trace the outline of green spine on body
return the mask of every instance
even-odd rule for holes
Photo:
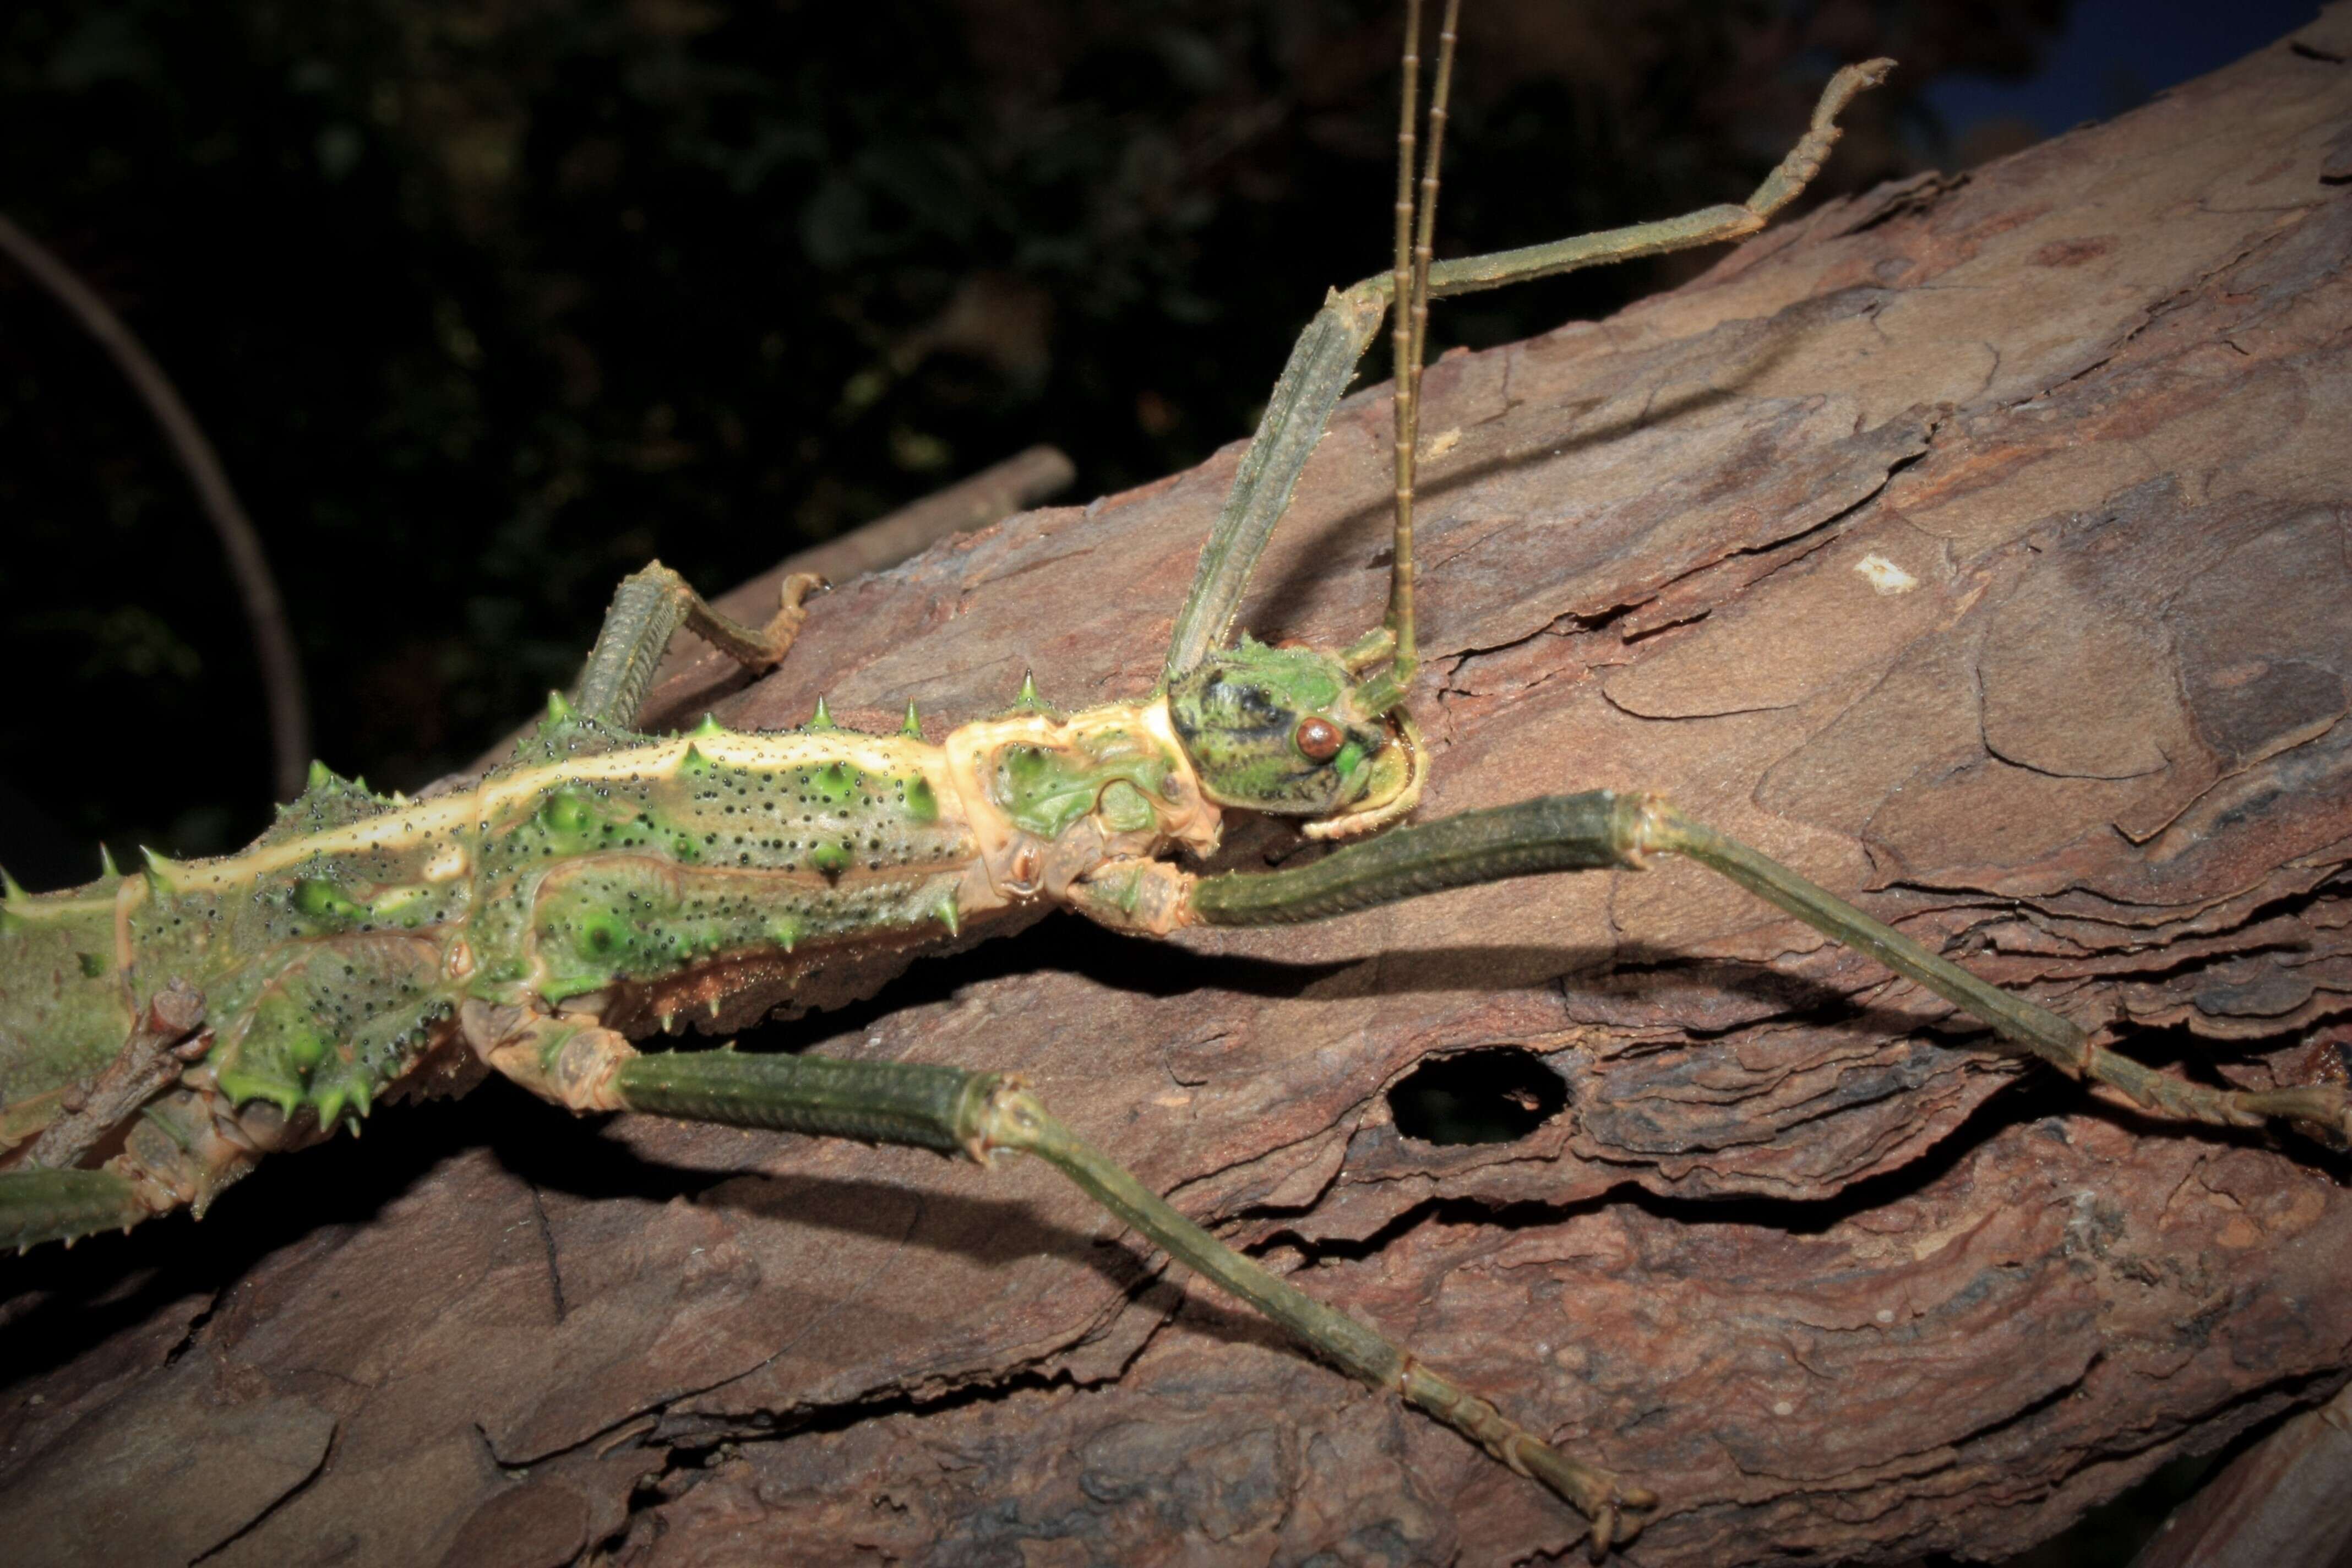
[[[920,1146],[954,1153],[965,1148],[978,1124],[979,1112],[1001,1075],[920,1064],[871,1063],[820,1057],[749,1055],[730,1050],[651,1054],[630,1058],[619,1068],[614,1087],[628,1109],[735,1125]]]
[[[1368,841],[1344,847],[1307,867],[1268,873],[1229,874],[1203,879],[1192,889],[1192,908],[1206,924],[1240,926],[1302,922],[1454,888],[1541,873],[1639,866],[1633,857],[1643,797],[1598,791],[1566,796],[1549,796],[1396,829]]]
[[[804,760],[779,766],[723,761],[711,754],[723,728],[706,722],[701,744],[650,745],[643,765],[555,774],[541,787],[499,799],[476,820],[443,806],[376,837],[348,834],[313,847],[314,837],[407,807],[321,768],[248,854],[268,849],[268,864],[184,866],[150,852],[129,917],[139,994],[177,977],[205,994],[215,1039],[207,1061],[232,1102],[266,1101],[331,1129],[366,1112],[414,1064],[463,996],[541,1003],[678,971],[725,954],[856,941],[874,931],[958,933],[957,878],[970,846],[918,760],[869,770],[865,748],[806,747]],[[0,939],[10,973],[0,976],[0,1032],[33,1043],[0,1063],[0,1100],[5,1106],[88,1078],[114,1058],[133,1024],[131,993],[113,969],[118,901],[103,883],[74,899],[27,896],[0,881]],[[574,713],[560,697],[508,768],[541,769],[647,742]],[[471,964],[462,981],[440,972],[459,940]]]

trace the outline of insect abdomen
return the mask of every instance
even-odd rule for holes
[[[0,910],[0,1150],[29,1130],[15,1126],[26,1101],[58,1091],[100,1070],[121,1050],[133,1021],[116,965],[112,917],[115,879],[104,879],[85,888],[47,896],[12,895]]]

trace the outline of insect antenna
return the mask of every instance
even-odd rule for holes
[[[1432,85],[1426,149],[1422,154],[1418,194],[1414,188],[1421,0],[1408,0],[1400,112],[1392,285],[1392,339],[1395,493],[1391,598],[1384,624],[1392,660],[1386,685],[1401,701],[1418,665],[1414,601],[1413,516],[1421,377],[1425,348],[1434,220],[1461,0],[1446,0],[1440,28],[1438,58]]]

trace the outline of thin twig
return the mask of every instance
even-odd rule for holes
[[[209,441],[163,370],[121,318],[61,260],[0,214],[0,248],[65,307],[112,358],[160,426],[218,538],[244,608],[266,692],[273,753],[273,788],[278,800],[290,800],[303,789],[311,748],[303,681],[279,593],[256,530],[241,506]]]

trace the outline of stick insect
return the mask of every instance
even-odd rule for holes
[[[940,742],[841,730],[823,709],[797,732],[637,733],[655,663],[682,626],[755,670],[785,658],[813,584],[796,580],[766,626],[736,625],[657,565],[625,583],[577,684],[503,766],[467,787],[422,800],[380,797],[322,771],[272,829],[240,856],[145,868],[39,898],[10,887],[0,916],[1,1241],[67,1240],[185,1205],[200,1211],[266,1154],[323,1140],[389,1096],[458,1088],[494,1071],[575,1112],[632,1110],[929,1148],[982,1163],[1001,1150],[1035,1153],[1145,1237],[1372,1386],[1394,1392],[1556,1492],[1588,1517],[1597,1549],[1630,1538],[1661,1500],[1632,1480],[1560,1452],[1504,1408],[1223,1244],[1065,1125],[1011,1072],[727,1052],[639,1054],[630,1038],[681,1020],[854,997],[908,950],[978,934],[1054,902],[1126,932],[1289,923],[1511,876],[1638,868],[1651,855],[1688,857],[1929,989],[2063,1071],[2112,1084],[2162,1117],[2233,1126],[2283,1119],[2339,1131],[2347,1119],[2341,1088],[2224,1091],[2158,1073],[2094,1045],[2069,1021],[1985,983],[1777,864],[1644,795],[1595,791],[1410,825],[1428,763],[1406,705],[1417,668],[1412,538],[1419,368],[1429,299],[1752,234],[1811,180],[1836,138],[1836,116],[1886,65],[1848,67],[1825,89],[1810,132],[1747,203],[1523,251],[1435,264],[1431,239],[1455,9],[1446,9],[1424,154],[1413,131],[1419,58],[1407,51],[1394,267],[1334,296],[1298,342],[1208,544],[1154,693],[1062,716],[1024,690],[1010,712],[958,728]],[[1394,544],[1386,623],[1338,652],[1226,641],[1249,575],[1349,378],[1384,319],[1397,345]],[[1227,810],[1289,816],[1336,847],[1322,859],[1281,871],[1198,876],[1160,857],[1212,848]]]

